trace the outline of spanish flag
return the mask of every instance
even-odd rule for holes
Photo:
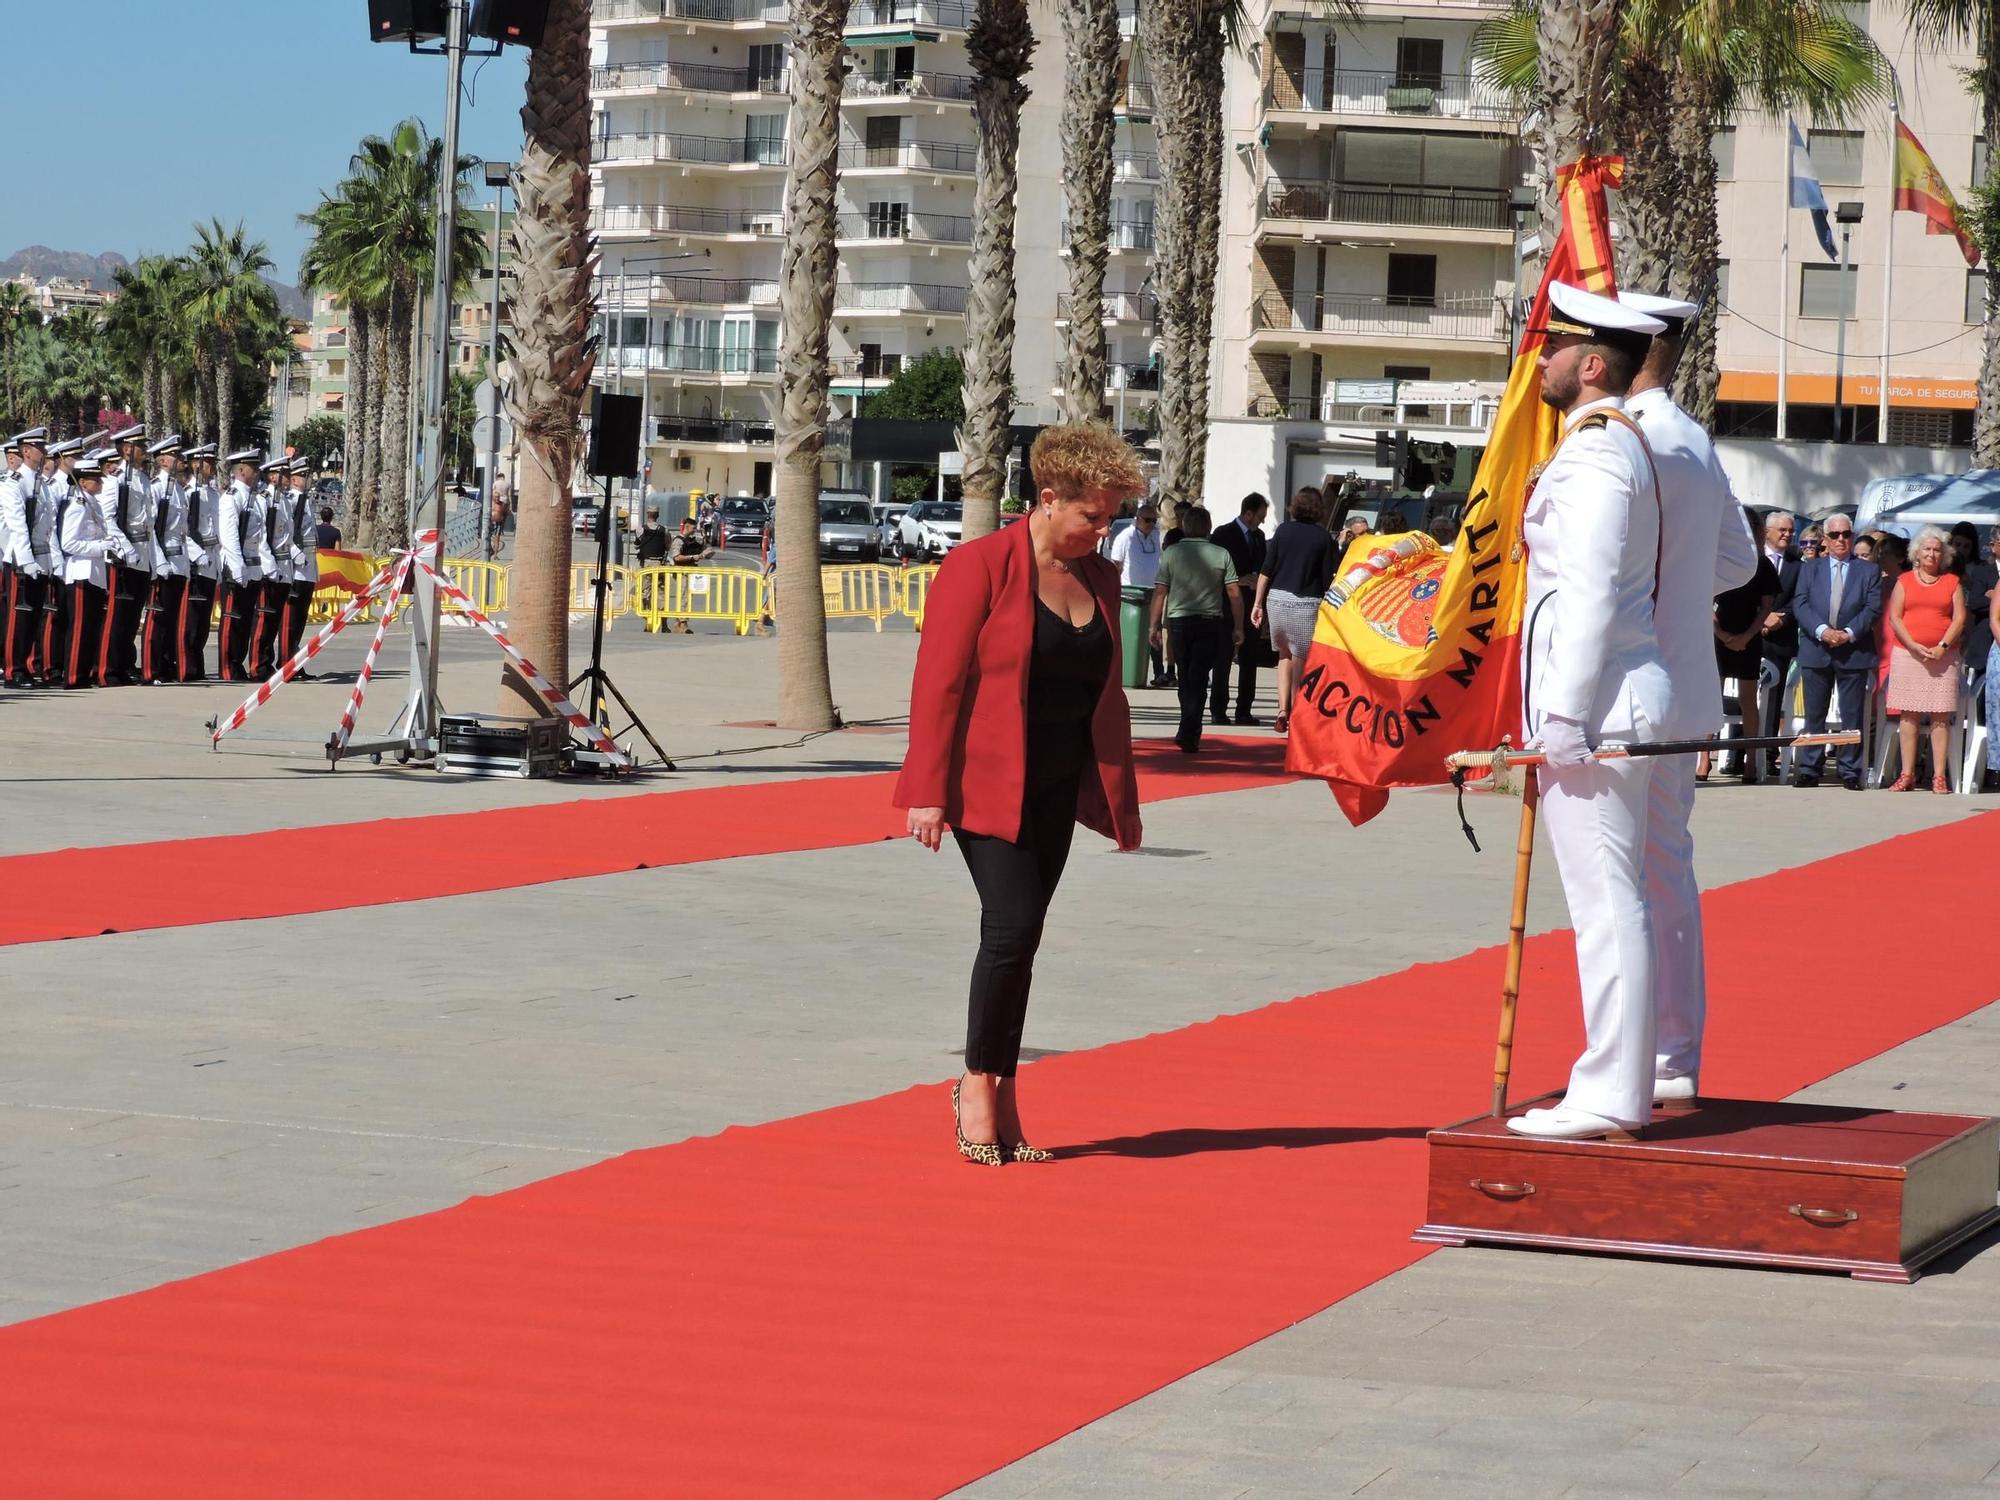
[[[1558,175],[1559,220],[1536,298],[1477,473],[1458,542],[1449,552],[1423,533],[1360,538],[1349,550],[1320,608],[1313,641],[1292,708],[1287,769],[1327,780],[1349,821],[1359,825],[1382,810],[1391,787],[1441,784],[1449,778],[1443,758],[1453,750],[1494,745],[1521,734],[1518,649],[1527,571],[1520,529],[1527,487],[1557,447],[1561,416],[1541,401],[1539,364],[1552,282],[1563,281],[1609,297],[1616,292],[1605,190],[1623,183],[1623,158],[1587,156]]]
[[[1981,255],[1970,233],[1963,227],[1959,206],[1928,153],[1906,125],[1897,120],[1892,183],[1894,211],[1913,211],[1927,219],[1927,233],[1934,235],[1953,234],[1969,267],[1978,265]]]
[[[359,594],[365,590],[381,564],[387,560],[352,551],[321,548],[317,552],[317,576],[319,591],[335,591],[349,595]]]

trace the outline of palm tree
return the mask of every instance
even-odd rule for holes
[[[33,309],[26,289],[16,281],[0,282],[0,373],[4,373],[4,381],[0,381],[0,395],[5,399],[5,426],[10,432],[20,425],[19,387],[17,369],[17,347],[23,329],[38,325],[38,318]]]
[[[236,390],[239,338],[244,326],[259,316],[277,319],[276,296],[260,274],[273,266],[262,241],[250,241],[241,222],[231,231],[216,218],[207,225],[196,225],[196,241],[190,256],[192,283],[186,309],[190,322],[200,330],[212,364],[217,442],[225,454],[231,447],[235,436]]]
[[[819,471],[827,406],[829,329],[837,267],[835,243],[839,104],[845,71],[844,31],[849,0],[793,0],[791,38],[791,85],[785,206],[787,231],[780,272],[781,327],[780,406],[776,425],[775,528],[778,551],[779,651],[779,726],[807,730],[833,729],[840,722],[832,701],[818,560]]]
[[[349,179],[300,220],[314,231],[300,265],[300,286],[309,292],[333,294],[346,309],[347,361],[343,530],[363,551],[372,548],[375,520],[374,487],[379,459],[380,420],[374,392],[379,379],[373,330],[378,320],[379,246],[363,229]]]
[[[516,180],[517,210],[512,229],[512,378],[501,383],[526,455],[517,496],[519,520],[510,586],[511,633],[524,652],[552,682],[567,682],[570,543],[570,486],[578,455],[581,407],[595,361],[593,274],[597,263],[589,231],[590,175],[590,0],[552,0],[542,44],[531,55],[524,110],[524,146]],[[538,695],[509,666],[503,673],[499,709],[511,713],[545,713]]]
[[[1061,119],[1064,182],[1066,191],[1070,284],[1062,404],[1065,421],[1100,418],[1105,408],[1106,347],[1100,309],[1107,261],[1111,196],[1114,173],[1115,113],[1120,45],[1116,0],[1060,0],[1065,57],[1065,91]]]
[[[2000,249],[1993,220],[2000,215],[2000,126],[2000,4],[1994,0],[1900,0],[1920,44],[1946,49],[1968,48],[1976,53],[1979,65],[1968,74],[1981,102],[1981,133],[1988,144],[1985,180],[1973,187],[1983,230],[1981,247],[1987,261],[1981,371],[1974,427],[1974,464],[1980,468],[2000,467],[2000,275],[1994,274],[1993,259]]]
[[[114,269],[113,278],[119,294],[105,311],[104,327],[114,358],[142,392],[142,418],[152,433],[163,433],[168,427],[162,380],[167,353],[159,341],[159,330],[171,320],[173,305],[165,301],[167,258],[154,256]]]
[[[1555,169],[1583,156],[1608,153],[1612,149],[1618,99],[1616,93],[1618,48],[1627,0],[1550,0],[1541,5],[1535,33],[1540,65],[1534,100],[1540,123],[1535,135],[1535,151],[1541,171],[1543,224],[1556,224]]]
[[[967,54],[974,71],[973,110],[978,140],[965,351],[963,533],[968,540],[997,529],[1011,438],[1013,351],[1016,313],[1015,222],[1021,106],[1030,91],[1021,81],[1036,45],[1025,0],[980,0],[968,30]]]

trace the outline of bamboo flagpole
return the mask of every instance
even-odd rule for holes
[[[1503,975],[1500,1017],[1496,1046],[1492,1114],[1497,1118],[1505,1115],[1524,951],[1527,908],[1538,808],[1539,778],[1530,775],[1523,790],[1507,953]]]
[[[1894,251],[1896,175],[1893,169],[1896,154],[1900,116],[1900,83],[1891,64],[1890,132],[1889,138],[1892,167],[1889,184],[1889,203],[1884,225],[1885,243],[1878,381],[1878,446],[1889,443],[1891,311],[1894,279]]]

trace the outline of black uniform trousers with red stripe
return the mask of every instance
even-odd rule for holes
[[[182,607],[189,581],[179,575],[163,574],[155,577],[142,636],[142,676],[147,683],[181,681]]]
[[[212,617],[217,591],[217,581],[196,571],[187,581],[181,603],[179,675],[181,681],[200,681],[205,679],[206,650],[212,627]]]
[[[277,655],[284,607],[289,594],[289,581],[267,579],[260,584],[256,614],[255,635],[251,645],[249,668],[252,677],[262,679],[279,665]]]
[[[241,681],[248,678],[250,654],[257,627],[257,607],[261,594],[261,584],[257,581],[238,581],[226,578],[220,585],[221,621],[218,664],[220,677],[226,681]]]
[[[49,581],[46,575],[30,576],[18,567],[10,565],[4,569],[4,586],[0,586],[0,602],[4,602],[6,613],[4,624],[4,660],[0,662],[0,672],[11,685],[27,686],[36,678],[46,675],[47,665],[42,656],[42,624]]]
[[[99,677],[105,683],[134,680],[138,675],[137,638],[152,579],[150,572],[123,564],[112,564],[107,616],[99,649]]]
[[[288,660],[297,653],[303,637],[313,597],[317,590],[317,583],[313,580],[297,580],[291,584],[284,622],[284,659]]]
[[[87,582],[77,581],[66,586],[69,603],[69,631],[64,682],[67,688],[82,688],[97,684],[109,599],[106,589]]]

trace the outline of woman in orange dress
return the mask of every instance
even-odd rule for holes
[[[1952,789],[1945,757],[1950,717],[1956,713],[1960,678],[1959,643],[1967,624],[1966,605],[1959,578],[1947,571],[1948,549],[1945,532],[1926,526],[1912,544],[1912,569],[1897,579],[1885,612],[1892,632],[1894,657],[1891,664],[1886,703],[1888,712],[1899,715],[1898,732],[1902,771],[1891,790],[1906,791],[1914,789],[1919,717],[1928,720],[1934,793],[1945,794]]]

